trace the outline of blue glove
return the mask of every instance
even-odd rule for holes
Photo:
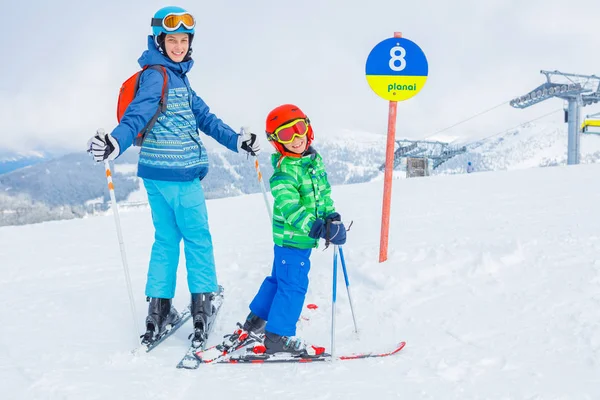
[[[327,217],[325,221],[321,219],[318,219],[314,222],[308,236],[314,239],[323,238],[329,243],[333,243],[335,245],[343,245],[346,241],[346,229],[344,225],[341,221],[341,216],[337,213],[332,213]]]

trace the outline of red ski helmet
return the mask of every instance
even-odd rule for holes
[[[277,136],[274,134],[277,128],[296,120],[305,120],[307,127],[306,139],[307,143],[306,148],[310,146],[314,138],[314,133],[310,124],[310,121],[305,113],[298,107],[292,104],[284,104],[273,109],[268,115],[266,119],[266,132],[268,141],[272,144],[279,153],[285,156],[300,157],[302,155],[287,151],[283,143],[279,142]]]

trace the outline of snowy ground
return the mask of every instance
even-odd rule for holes
[[[361,350],[383,350],[401,340],[407,340],[406,349],[392,358],[303,365],[206,365],[193,372],[174,369],[185,350],[189,325],[150,354],[132,357],[133,327],[112,215],[0,229],[0,292],[2,296],[0,342],[0,385],[3,399],[290,399],[600,399],[600,191],[598,187],[600,164],[435,177],[395,181],[389,261],[379,264],[378,257],[382,182],[334,187],[334,196],[345,221],[355,220],[345,250],[361,336],[356,338],[342,280],[339,287],[336,346],[339,353]],[[211,341],[215,342],[247,314],[247,305],[270,267],[272,250],[269,226],[261,194],[208,201],[220,282],[226,289],[226,301]],[[314,251],[308,302],[321,306],[316,312],[306,310],[299,334],[316,344],[329,345],[332,251]],[[140,325],[145,314],[144,283],[153,232],[148,210],[124,211],[121,216]],[[175,304],[181,309],[189,300],[182,266]]]

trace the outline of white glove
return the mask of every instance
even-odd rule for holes
[[[116,159],[120,152],[120,148],[117,140],[110,135],[105,133],[103,129],[98,129],[96,133],[88,142],[88,152],[92,153],[93,157],[96,162],[102,162],[105,160],[111,160]]]
[[[260,145],[256,135],[254,133],[250,133],[246,128],[242,127],[238,136],[238,142],[237,147],[239,152],[243,151],[253,156],[257,156],[260,152]]]

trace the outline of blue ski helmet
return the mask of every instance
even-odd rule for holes
[[[154,37],[157,38],[162,33],[166,34],[181,33],[187,33],[194,36],[195,30],[195,18],[183,8],[175,6],[169,6],[159,9],[154,15],[151,21],[152,32]]]

